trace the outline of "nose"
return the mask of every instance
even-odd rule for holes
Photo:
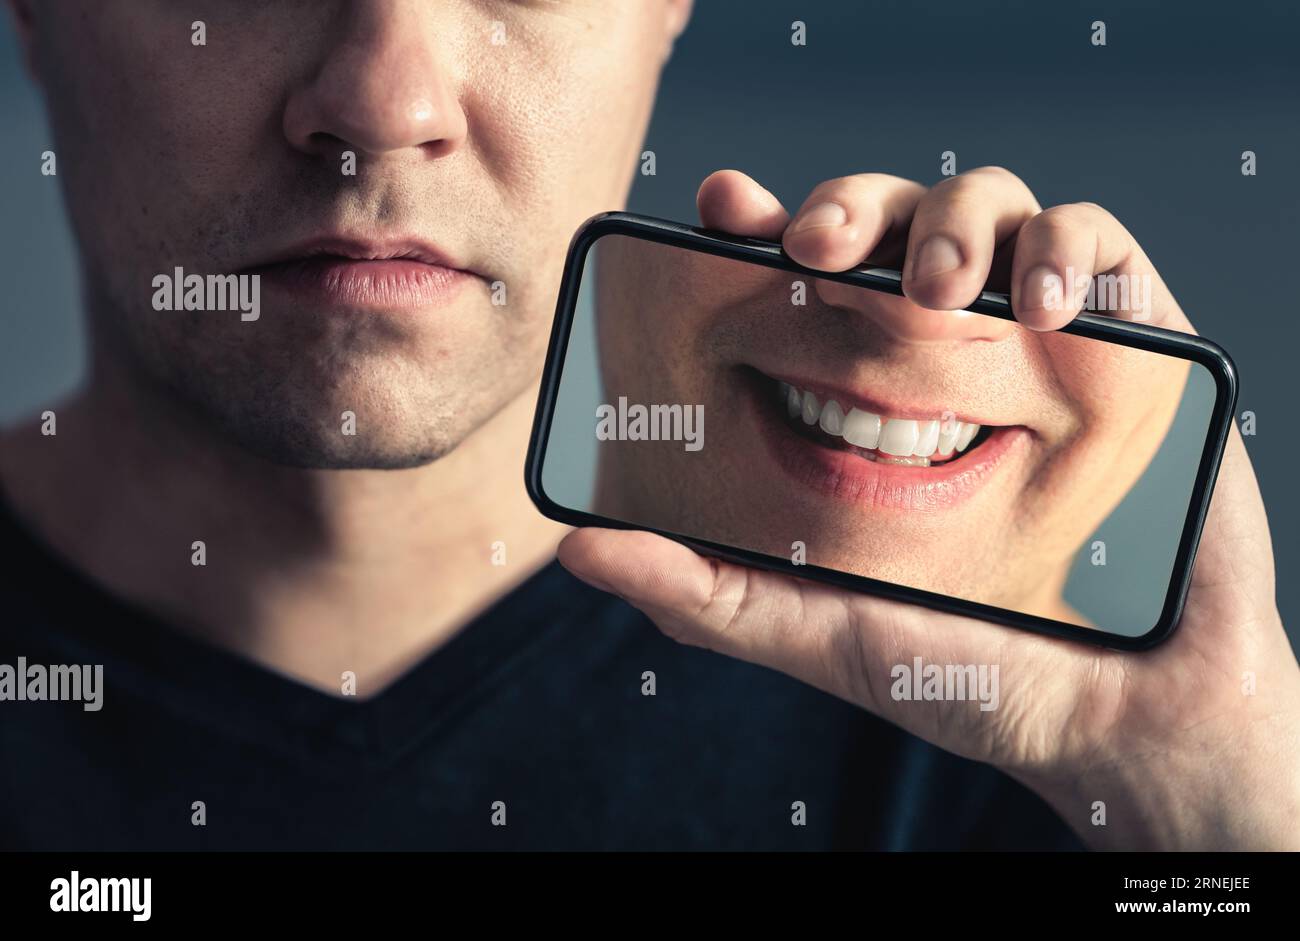
[[[1014,321],[963,311],[937,311],[919,307],[906,298],[844,283],[817,280],[818,297],[832,306],[856,312],[897,341],[913,343],[971,340],[1001,341],[1016,329]]]
[[[459,148],[467,135],[467,119],[456,96],[454,79],[433,40],[437,33],[427,6],[408,0],[355,0],[342,6],[339,22],[333,25],[339,38],[330,46],[312,77],[292,92],[284,112],[284,133],[293,147],[310,154],[331,155],[347,150],[376,157],[415,149],[430,157],[446,156]]]

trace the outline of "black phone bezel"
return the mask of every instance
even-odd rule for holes
[[[864,265],[838,274],[806,268],[786,255],[780,245],[633,213],[607,212],[592,217],[577,230],[568,249],[526,458],[525,483],[529,496],[544,515],[563,524],[655,532],[708,555],[741,564],[1035,632],[1120,650],[1147,650],[1168,638],[1177,627],[1189,586],[1194,559],[1235,410],[1238,384],[1235,366],[1224,349],[1200,337],[1145,324],[1083,313],[1061,331],[1170,355],[1202,364],[1216,381],[1216,399],[1162,611],[1155,625],[1143,635],[1129,636],[1063,622],[814,565],[797,565],[787,559],[609,518],[559,505],[547,496],[542,485],[542,470],[578,295],[589,250],[601,238],[614,234],[634,237],[898,295],[903,295],[899,273]],[[1015,319],[1007,296],[987,291],[965,309],[1006,319]]]

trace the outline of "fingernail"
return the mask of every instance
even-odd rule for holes
[[[1031,269],[1024,279],[1020,299],[1020,306],[1023,311],[1044,310],[1063,310],[1065,305],[1062,280],[1057,272],[1050,266],[1038,265]]]
[[[843,225],[847,220],[847,213],[843,206],[834,202],[823,202],[812,206],[800,213],[791,230],[792,234],[815,228],[836,227]]]
[[[937,235],[931,237],[921,245],[912,269],[912,280],[917,281],[924,280],[961,267],[963,260],[962,254],[956,243],[946,236]]]

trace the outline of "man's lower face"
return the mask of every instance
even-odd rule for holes
[[[441,457],[529,385],[533,372],[520,364],[540,364],[545,320],[528,314],[520,304],[493,305],[491,285],[468,273],[452,277],[390,265],[329,261],[308,269],[261,273],[261,308],[257,320],[243,320],[238,311],[137,311],[129,322],[130,342],[150,372],[178,398],[216,423],[230,440],[269,460],[292,466],[322,468],[397,468],[417,466]]]

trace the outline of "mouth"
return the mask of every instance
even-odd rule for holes
[[[784,381],[777,381],[777,394],[785,406],[792,427],[826,446],[839,447],[872,462],[909,467],[938,467],[953,461],[982,444],[993,434],[993,426],[957,420],[953,410],[944,410],[940,418],[912,418],[884,415],[848,404],[841,405],[837,399],[824,393],[820,398],[813,390],[799,388]]]
[[[934,411],[879,408],[867,404],[867,397],[798,380],[788,381],[750,370],[754,412],[771,455],[786,472],[814,491],[860,505],[909,509],[936,509],[956,504],[981,489],[999,467],[1027,447],[1032,433],[1022,425],[993,425],[957,408]]]
[[[244,271],[258,276],[273,289],[322,303],[355,308],[392,309],[430,308],[449,303],[476,274],[458,265],[450,256],[430,244],[411,239],[376,241],[329,236],[298,244]]]

